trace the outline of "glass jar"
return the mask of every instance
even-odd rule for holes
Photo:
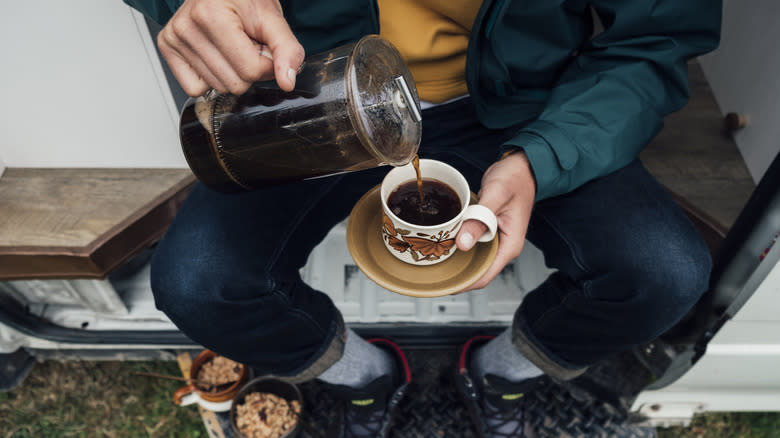
[[[274,81],[256,82],[243,95],[222,94],[212,91],[187,101],[180,117],[180,135],[183,151],[189,165],[198,179],[211,188],[223,192],[235,192],[387,165],[400,166],[408,163],[416,155],[421,137],[421,115],[417,93],[410,73],[397,50],[388,41],[371,34],[356,42],[307,58],[297,76],[295,89],[289,93],[281,90]]]

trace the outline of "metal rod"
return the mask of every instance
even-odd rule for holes
[[[418,123],[422,121],[421,113],[404,77],[400,76],[394,79],[394,81],[401,91],[403,97],[405,101],[406,105],[411,113],[413,119]]]

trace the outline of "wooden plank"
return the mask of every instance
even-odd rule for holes
[[[731,227],[756,186],[730,134],[723,131],[723,117],[708,83],[699,65],[693,61],[689,66],[689,77],[691,96],[688,104],[680,111],[667,117],[664,128],[641,153],[640,158],[652,174],[663,184],[697,209],[696,215],[704,214],[720,225],[719,230]]]
[[[0,280],[31,278],[101,278],[137,252],[153,243],[161,237],[195,181],[190,171],[182,169],[33,169],[9,168],[0,181]]]
[[[86,247],[162,195],[170,188],[191,175],[190,170],[176,169],[52,169],[8,168],[0,181],[0,247]]]

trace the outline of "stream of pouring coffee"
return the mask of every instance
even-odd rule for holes
[[[419,156],[416,154],[412,161],[413,166],[415,170],[417,181],[417,186],[419,198],[419,204],[421,210],[423,208],[424,198],[423,186],[420,168],[419,161]]]

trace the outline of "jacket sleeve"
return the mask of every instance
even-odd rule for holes
[[[664,116],[683,107],[688,99],[687,61],[692,57],[713,50],[719,42],[721,11],[721,0],[663,0],[649,1],[597,0],[592,3],[604,26],[604,31],[586,43],[562,74],[539,117],[527,125],[512,139],[503,145],[502,149],[520,148],[524,150],[532,166],[537,183],[537,200],[566,193],[595,178],[605,175],[630,163],[661,128]]]
[[[140,11],[161,25],[165,25],[184,1],[185,0],[122,0],[128,5]]]

